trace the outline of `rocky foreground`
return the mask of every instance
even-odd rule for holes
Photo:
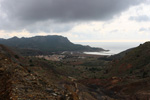
[[[4,46],[0,45],[0,100],[71,100],[72,96],[71,95],[68,91],[58,89],[55,85],[48,82],[42,77],[36,73],[30,70],[27,65],[22,62],[25,60],[25,59],[16,55]]]
[[[49,68],[46,68],[47,64],[43,62],[37,62],[34,66],[30,64],[32,61],[31,59],[29,64],[27,58],[24,58],[14,53],[6,47],[2,45],[0,45],[0,100],[99,100],[110,99],[112,98],[106,95],[102,92],[98,92],[77,82],[73,77],[64,76],[59,73],[56,72],[58,71],[52,70],[49,65]]]

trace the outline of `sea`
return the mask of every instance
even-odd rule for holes
[[[112,55],[117,54],[126,50],[132,48],[139,46],[139,45],[145,43],[143,42],[144,43],[140,42],[81,42],[77,44],[88,45],[92,47],[97,47],[102,48],[106,50],[110,50],[106,52],[83,52],[86,54],[103,55]]]

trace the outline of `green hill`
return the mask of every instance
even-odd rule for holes
[[[66,37],[54,35],[48,36],[37,36],[29,38],[23,38],[25,37],[21,38],[15,37],[8,39],[0,39],[0,44],[3,44],[10,47],[22,49],[17,51],[23,51],[24,53],[26,52],[30,54],[31,52],[31,54],[35,52],[38,54],[39,52],[42,53],[58,52],[63,51],[102,51],[105,49],[99,48],[93,48],[89,46],[84,46],[77,44],[75,44],[69,41]]]

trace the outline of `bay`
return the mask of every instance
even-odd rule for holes
[[[140,45],[140,44],[144,44],[141,42],[80,42],[80,44],[84,45],[88,45],[92,47],[97,47],[102,48],[106,50],[110,50],[109,51],[103,52],[83,52],[86,54],[103,55],[112,55],[117,54],[128,49],[136,47]]]

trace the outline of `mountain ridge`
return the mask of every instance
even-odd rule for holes
[[[0,44],[1,44],[15,48],[24,49],[24,51],[29,50],[29,51],[34,50],[32,51],[36,50],[35,51],[43,52],[43,54],[46,53],[54,52],[71,51],[82,51],[80,52],[87,51],[104,51],[104,49],[100,48],[95,48],[88,46],[84,46],[79,44],[75,44],[69,41],[67,37],[60,36],[56,35],[49,35],[47,36],[37,36],[28,38],[22,37],[23,38],[14,37],[7,39],[0,39]]]

